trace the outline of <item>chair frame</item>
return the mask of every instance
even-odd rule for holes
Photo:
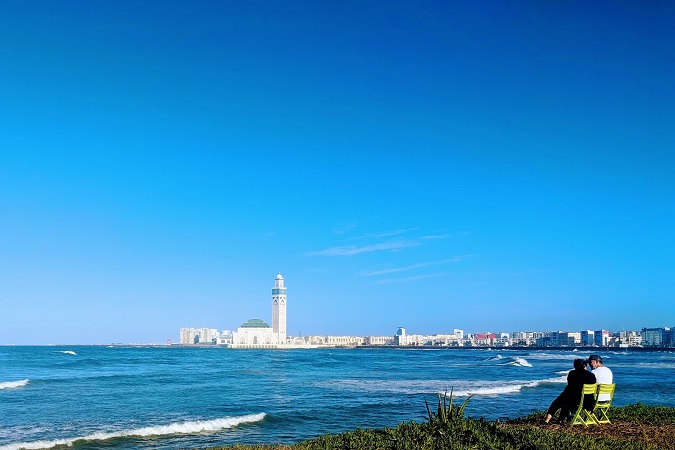
[[[596,399],[596,403],[592,413],[591,413],[597,423],[598,424],[611,423],[611,422],[607,414],[613,400],[616,384],[615,383],[611,384],[598,384],[597,388]],[[610,398],[606,401],[599,401],[597,400],[601,394],[609,394]]]
[[[581,424],[587,427],[590,425],[598,425],[599,423],[592,410],[588,410],[584,408],[584,401],[585,395],[593,395],[595,400],[597,397],[598,385],[594,383],[595,384],[583,384],[580,401],[576,411],[572,419],[571,424],[572,426]]]

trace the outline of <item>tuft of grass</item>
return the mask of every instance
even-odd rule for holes
[[[438,395],[438,404],[436,413],[432,412],[427,401],[425,399],[425,403],[428,414],[428,420],[429,424],[444,424],[463,419],[465,407],[473,395],[468,396],[468,397],[459,408],[453,404],[453,391],[452,388],[448,396],[447,390],[441,397],[441,394]]]

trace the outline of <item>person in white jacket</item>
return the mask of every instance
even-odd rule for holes
[[[594,354],[589,356],[587,363],[591,365],[593,375],[595,375],[597,384],[613,384],[613,376],[612,372],[609,368],[604,366],[602,359],[599,355]],[[610,394],[600,394],[597,400],[601,402],[610,400]]]

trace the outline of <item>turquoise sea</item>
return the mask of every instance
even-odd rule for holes
[[[589,356],[587,351],[560,350],[412,349],[382,348],[275,350],[246,350],[219,348],[100,346],[0,347],[0,450],[50,448],[105,449],[166,449],[202,447],[240,443],[293,443],[327,433],[338,433],[359,428],[392,427],[404,421],[424,421],[426,399],[432,405],[439,394],[452,389],[461,402],[473,392],[467,408],[468,416],[492,419],[525,415],[537,409],[545,409],[562,389],[574,358]],[[675,351],[594,351],[602,355],[606,365],[612,369],[617,386],[615,405],[637,403],[675,405]]]

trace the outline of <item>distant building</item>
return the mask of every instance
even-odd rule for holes
[[[595,346],[601,347],[605,347],[609,345],[609,341],[610,335],[609,331],[605,330],[599,330],[594,332],[594,342]]]
[[[405,327],[399,327],[395,335],[394,336],[394,345],[400,346],[404,346],[409,344],[408,343]]]
[[[581,331],[581,345],[584,347],[589,347],[594,346],[595,341],[594,332],[595,331],[589,330],[585,330]]]
[[[668,327],[662,327],[658,328],[642,328],[642,343],[644,347],[668,347],[671,343],[671,329]]]
[[[193,328],[181,328],[180,330],[179,343],[182,345],[192,345],[197,343],[198,341],[196,337],[196,330]]]
[[[579,346],[581,342],[581,332],[569,332],[568,335],[568,345],[571,346]]]
[[[219,335],[217,329],[203,328],[180,328],[180,337],[179,342],[183,345],[206,344],[208,345],[213,344],[217,344]]]
[[[372,346],[378,346],[391,345],[394,343],[394,339],[389,336],[369,336],[365,338],[365,345]]]
[[[278,334],[273,332],[273,328],[261,319],[249,319],[237,329],[237,331],[233,333],[232,345],[239,347],[261,347],[268,346],[270,347],[277,344],[277,338]]]
[[[284,280],[280,272],[275,279],[275,284],[272,290],[272,324],[273,332],[277,334],[277,342],[281,344],[286,343],[287,332],[286,325],[286,311],[287,305],[286,300],[286,289],[284,286]]]
[[[356,346],[362,346],[366,344],[366,338],[359,336],[326,336],[324,341],[326,345],[333,346],[349,346],[347,347]]]
[[[272,327],[260,319],[250,319],[232,333],[232,341],[228,346],[239,348],[273,348],[287,345],[286,327],[287,309],[287,299],[283,276],[279,273],[276,277],[272,291]]]
[[[510,335],[511,339],[512,345],[517,346],[530,346],[534,345],[536,340],[534,332],[514,332]]]

